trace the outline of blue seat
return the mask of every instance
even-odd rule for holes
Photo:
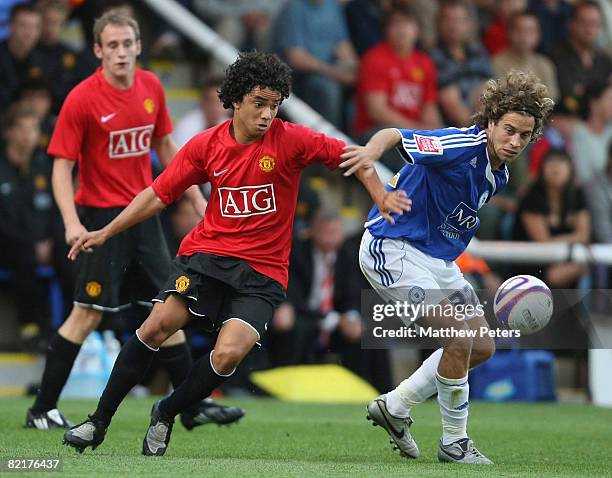
[[[556,391],[554,369],[555,359],[552,353],[542,350],[499,350],[490,360],[470,372],[469,376],[470,390],[470,399],[478,400],[503,401],[556,401]]]

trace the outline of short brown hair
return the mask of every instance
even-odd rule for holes
[[[537,17],[534,13],[527,11],[521,11],[511,15],[507,23],[509,32],[516,29],[519,21],[524,18],[530,18],[534,20],[537,24],[538,30],[541,30],[539,22]]]
[[[532,143],[540,136],[544,125],[554,106],[554,101],[548,97],[548,89],[535,75],[517,70],[510,70],[505,79],[489,80],[486,88],[480,99],[484,109],[473,116],[473,122],[486,130],[490,121],[496,123],[506,114],[512,112],[527,114],[533,117],[535,121],[534,129],[531,138]]]
[[[39,120],[38,116],[36,112],[32,107],[21,102],[14,102],[9,108],[7,113],[4,119],[4,125],[5,131],[15,126],[18,121],[23,118],[34,118],[38,121]]]
[[[15,20],[17,16],[23,13],[30,14],[35,14],[40,16],[40,11],[36,7],[36,6],[30,3],[18,3],[13,6],[10,11],[9,18],[9,24]]]
[[[140,31],[139,26],[136,20],[117,11],[111,9],[95,20],[93,29],[94,43],[100,45],[101,45],[101,34],[105,27],[110,24],[117,26],[128,26],[132,28],[135,34],[136,41],[140,40]]]
[[[439,8],[440,12],[443,8],[450,7],[461,7],[465,9],[469,14],[473,14],[473,7],[471,3],[467,0],[441,0],[439,4]]]
[[[47,10],[54,10],[58,11],[67,16],[69,15],[70,11],[69,6],[67,1],[63,0],[39,0],[36,6],[40,12],[44,12]]]
[[[386,29],[391,20],[395,15],[399,15],[412,20],[420,26],[418,15],[414,7],[410,4],[405,1],[393,0],[390,5],[385,11],[383,15],[382,21],[382,25],[383,29]]]
[[[580,11],[584,8],[596,8],[599,12],[601,16],[602,12],[603,14],[600,3],[594,0],[581,0],[576,3],[573,6],[571,18],[572,20],[576,19]]]

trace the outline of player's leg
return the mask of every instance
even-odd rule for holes
[[[64,434],[64,443],[74,447],[81,453],[88,445],[94,449],[103,441],[106,431],[118,407],[128,393],[143,377],[160,345],[174,333],[185,326],[189,320],[189,315],[186,299],[174,294],[170,294],[163,303],[156,303],[150,315],[131,338],[123,346],[113,368],[111,375],[94,413],[86,420]]]
[[[87,337],[98,325],[102,317],[102,312],[98,311],[75,304],[66,320],[54,335],[50,341],[47,351],[44,371],[34,404],[27,412],[26,427],[42,429],[57,428],[68,428],[72,425],[57,408],[57,403],[62,390],[66,382],[82,344]]]
[[[458,321],[454,318],[441,315],[429,315],[424,317],[418,322],[423,327],[447,332],[448,338],[440,339],[442,350],[437,370],[435,375],[436,385],[442,418],[443,432],[442,443],[447,444],[467,437],[467,425],[469,385],[467,380],[470,356],[473,343],[473,339],[467,334],[469,327],[465,321]],[[446,299],[441,302],[442,307],[447,307],[452,303]]]
[[[466,321],[471,330],[475,331],[476,333],[473,340],[472,351],[470,357],[470,370],[477,367],[487,361],[495,354],[496,348],[494,339],[482,331],[489,329],[485,316],[476,316]]]
[[[267,329],[267,324],[271,321],[275,309],[285,298],[284,290],[277,282],[253,270],[243,261],[234,258],[218,259],[203,255],[190,261],[193,268],[203,267],[211,274],[223,279],[225,282],[203,275],[199,278],[201,286],[197,290],[196,300],[190,303],[190,311],[194,319],[207,323],[220,330],[214,350],[197,361],[191,369],[187,378],[172,394],[152,409],[151,423],[143,441],[143,455],[164,455],[169,442],[174,417],[207,396],[233,374],[237,366],[256,344],[260,344],[261,338]],[[198,277],[194,277],[194,282],[198,281]]]
[[[145,304],[163,287],[166,280],[173,269],[170,255],[159,217],[155,216],[135,226],[134,232],[137,243],[136,254],[138,265],[136,273],[140,273],[141,279],[137,282],[138,286],[132,289],[132,298],[139,304]],[[173,388],[176,389],[186,379],[193,362],[185,334],[181,329],[160,346],[158,356],[159,362],[167,371]],[[206,398],[187,410],[181,418],[181,423],[189,430],[201,425],[212,423],[219,425],[228,425],[241,419],[244,415],[244,410],[239,407],[229,407],[216,402],[210,398]],[[182,275],[183,270],[176,278]]]
[[[468,464],[491,464],[493,463],[476,448],[467,433],[469,398],[468,370],[471,364],[478,364],[487,359],[494,351],[493,341],[486,334],[482,334],[481,326],[487,326],[482,312],[476,307],[480,305],[472,286],[463,277],[456,265],[452,264],[438,271],[440,282],[449,284],[449,299],[457,312],[455,323],[450,325],[455,330],[467,330],[475,332],[469,339],[459,339],[460,350],[453,350],[453,343],[450,348],[445,344],[444,349],[436,375],[436,383],[442,421],[443,431],[438,450],[438,457],[440,461]],[[472,306],[475,313],[464,313],[466,305]],[[471,360],[472,350],[476,350],[475,359]],[[470,345],[467,356],[463,353]],[[450,327],[442,321],[442,327]]]
[[[251,326],[240,320],[230,320],[223,325],[216,342],[214,350],[197,361],[191,369],[186,380],[170,395],[153,406],[150,425],[143,441],[143,455],[159,456],[164,454],[168,446],[175,416],[193,406],[206,397],[232,375],[239,364],[242,360],[259,340],[259,334]]]
[[[155,216],[136,226],[134,231],[137,242],[136,254],[139,272],[142,271],[142,278],[131,294],[138,304],[144,304],[160,290],[172,269],[172,263],[159,217]],[[158,353],[159,362],[166,370],[174,389],[178,388],[185,379],[193,364],[191,353],[187,343],[185,333],[180,329],[162,344]],[[225,406],[210,399],[206,398],[189,409],[181,417],[181,423],[189,430],[201,425],[213,423],[220,425],[226,425],[236,422],[245,415],[243,408]]]
[[[66,428],[70,426],[56,408],[57,401],[70,373],[81,346],[87,337],[99,324],[104,311],[113,311],[122,305],[119,296],[120,279],[127,260],[126,252],[128,239],[125,232],[112,238],[99,248],[90,253],[79,255],[76,264],[77,272],[74,287],[74,298],[75,304],[70,314],[51,340],[48,349],[44,373],[34,406],[28,413],[26,425],[38,428],[57,425]],[[80,207],[79,214],[83,225],[90,230],[103,227],[119,213],[120,208],[102,209]]]
[[[388,403],[393,406],[393,410],[399,414],[409,414],[411,409],[437,393],[436,376],[443,351],[440,347],[430,355],[413,374],[404,380],[391,392],[387,394]],[[475,317],[467,322],[470,329],[480,332],[473,340],[469,366],[470,370],[480,365],[493,356],[495,350],[495,343],[492,338],[480,335],[481,327],[489,327],[484,317]]]

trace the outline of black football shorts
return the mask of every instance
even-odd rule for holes
[[[285,290],[278,282],[254,270],[242,259],[203,253],[196,253],[190,256],[177,256],[172,263],[169,278],[153,301],[164,302],[168,294],[176,294],[188,299],[189,310],[193,317],[201,320],[202,328],[210,332],[218,331],[227,320],[239,320],[245,322],[256,331],[260,339],[264,334],[276,308],[285,300]]]
[[[149,304],[168,276],[170,269],[171,259],[159,218],[156,216],[133,226],[127,230],[109,239],[105,244],[91,252],[82,252],[78,255],[76,263],[76,276],[74,298],[76,304],[102,311],[115,312],[134,303]],[[97,230],[108,225],[124,208],[99,208],[79,206],[78,211],[81,222],[88,231]]]

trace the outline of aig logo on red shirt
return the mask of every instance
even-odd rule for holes
[[[247,186],[237,188],[223,187],[218,188],[220,200],[221,215],[224,217],[231,217],[236,218],[267,214],[277,211],[273,184],[265,184],[267,185]]]
[[[151,141],[154,125],[147,125],[145,126],[110,132],[109,151],[109,156],[111,159],[133,157],[148,153],[150,150]]]

